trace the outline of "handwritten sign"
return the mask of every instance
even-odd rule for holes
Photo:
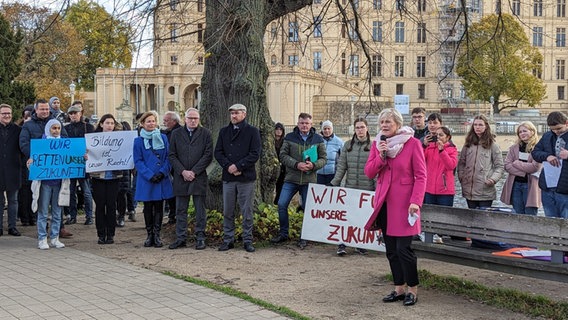
[[[60,139],[31,139],[30,150],[30,157],[33,161],[29,168],[29,180],[50,180],[74,178],[85,178],[85,162],[84,158],[85,150],[85,138],[62,138]]]
[[[378,231],[368,231],[363,228],[373,211],[374,191],[370,191],[339,187],[332,187],[316,184],[309,184],[302,230],[302,239],[339,245],[344,244],[348,246],[379,251],[385,251],[384,244],[378,242],[380,235]]]
[[[137,131],[113,131],[111,132],[104,132],[90,133],[85,135],[88,159],[86,163],[86,172],[97,172],[111,170],[126,170],[134,168],[133,153],[133,143],[137,135]]]

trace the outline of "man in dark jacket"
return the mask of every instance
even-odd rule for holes
[[[34,106],[34,110],[32,114],[31,120],[25,122],[22,127],[19,138],[19,143],[20,149],[26,159],[30,159],[30,147],[31,139],[41,139],[43,136],[45,127],[48,121],[54,118],[50,111],[49,103],[43,99],[38,99]],[[61,220],[61,226],[59,236],[62,238],[67,238],[73,235],[69,232],[64,227],[63,220]],[[68,137],[67,132],[63,126],[61,126],[61,137]]]
[[[185,114],[185,126],[175,129],[169,138],[170,146],[168,156],[173,172],[173,190],[176,201],[176,241],[169,246],[170,250],[186,246],[187,236],[187,213],[189,201],[192,195],[196,214],[195,232],[196,240],[195,250],[202,250],[206,248],[205,240],[206,220],[206,214],[205,201],[208,179],[206,170],[213,158],[213,145],[210,131],[199,124],[200,116],[198,110],[190,107]]]
[[[172,132],[177,129],[181,127],[180,123],[181,121],[180,117],[178,113],[173,111],[167,111],[163,117],[163,123],[166,128],[160,131],[166,135],[170,142]],[[166,199],[166,208],[168,211],[168,221],[166,224],[176,224],[176,198],[175,196],[169,199]]]
[[[70,216],[65,223],[68,225],[77,223],[77,182],[83,192],[85,213],[85,225],[92,225],[93,223],[92,215],[93,211],[91,188],[88,177],[70,180],[70,199],[69,214]],[[93,133],[95,129],[93,125],[87,122],[83,117],[82,101],[74,101],[72,105],[68,110],[68,115],[71,122],[65,126],[65,128],[70,138],[84,138],[86,133]]]
[[[301,113],[298,118],[298,123],[293,132],[289,133],[285,136],[284,141],[279,157],[282,164],[286,166],[286,174],[278,204],[278,208],[280,228],[279,235],[271,239],[271,243],[280,243],[288,240],[289,225],[288,208],[290,202],[294,195],[299,191],[302,201],[302,209],[305,210],[305,206],[308,188],[309,183],[316,183],[317,179],[316,171],[322,168],[327,161],[327,155],[323,139],[312,126],[312,115],[305,113]],[[298,245],[302,250],[306,247],[307,241],[300,239]],[[309,157],[311,148],[315,148],[315,155],[316,159]]]
[[[0,235],[3,235],[4,208],[5,200],[4,193],[6,193],[8,204],[8,234],[15,236],[21,236],[20,232],[16,228],[16,223],[18,208],[18,202],[17,197],[18,191],[21,186],[21,155],[19,147],[19,136],[21,128],[12,121],[12,107],[6,104],[0,104],[0,158],[0,185],[0,202],[2,206],[0,214]]]
[[[256,174],[255,165],[259,159],[261,151],[261,142],[259,130],[245,121],[247,109],[243,104],[234,104],[229,109],[231,123],[220,130],[215,149],[215,157],[222,169],[224,213],[223,229],[224,233],[223,244],[219,247],[219,251],[226,251],[234,247],[235,225],[235,205],[238,200],[243,216],[243,237],[244,247],[247,252],[254,252],[252,231],[253,227],[253,210]]]

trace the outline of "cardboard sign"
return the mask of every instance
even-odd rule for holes
[[[114,131],[110,132],[104,132],[90,133],[85,135],[88,159],[86,163],[86,173],[117,170],[128,170],[134,168],[133,153],[133,145],[134,139],[138,136],[137,131]]]
[[[376,231],[368,231],[363,228],[373,212],[374,195],[375,191],[370,191],[339,187],[333,187],[317,184],[309,184],[302,229],[302,239],[339,245],[343,243],[347,246],[379,251],[385,251],[384,243],[379,244],[380,232]]]
[[[85,162],[84,158],[85,150],[85,138],[62,138],[60,139],[31,139],[30,144],[30,157],[33,161],[29,168],[29,180],[52,180],[74,178],[85,178]]]

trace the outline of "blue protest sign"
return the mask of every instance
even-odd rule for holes
[[[29,180],[49,180],[73,178],[85,178],[85,162],[84,155],[86,151],[85,138],[62,138],[60,139],[32,139],[31,142],[30,156],[33,161],[29,168]]]

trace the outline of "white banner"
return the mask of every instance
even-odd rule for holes
[[[347,246],[385,252],[384,243],[379,244],[379,231],[368,231],[363,228],[373,212],[374,191],[370,191],[339,187],[333,187],[317,184],[309,184],[302,229],[302,239],[339,245],[343,243]]]
[[[88,159],[86,162],[86,172],[97,172],[111,170],[126,170],[134,168],[133,153],[133,145],[134,139],[138,136],[137,131],[114,131],[110,132],[104,132],[90,133],[85,135]]]

